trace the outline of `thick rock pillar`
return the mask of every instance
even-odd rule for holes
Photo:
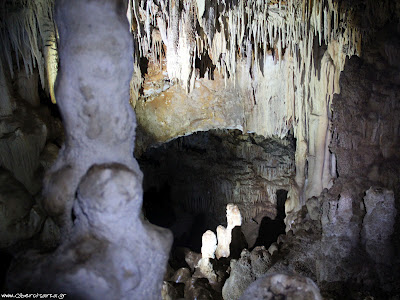
[[[11,289],[17,291],[65,293],[75,299],[160,299],[162,280],[172,239],[170,232],[149,224],[143,219],[141,211],[142,201],[142,174],[133,156],[136,120],[129,103],[129,84],[133,67],[133,44],[122,1],[107,1],[57,0],[56,5],[56,19],[60,35],[60,65],[56,93],[57,100],[66,130],[66,141],[55,164],[47,175],[44,192],[45,196],[44,204],[46,211],[57,220],[62,232],[61,245],[50,255],[28,253],[19,258],[11,269],[8,283]]]

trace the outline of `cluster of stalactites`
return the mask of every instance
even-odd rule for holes
[[[53,17],[54,0],[28,0],[22,1],[16,0],[3,3],[0,9],[0,39],[2,47],[0,55],[4,62],[3,66],[8,65],[12,78],[14,75],[14,64],[19,71],[23,67],[28,75],[32,74],[36,67],[40,76],[42,88],[48,91],[53,102],[55,102],[54,87],[58,66],[57,41],[57,32]],[[22,61],[23,66],[19,65]]]
[[[169,77],[177,80],[189,87],[195,73],[193,69],[196,56],[199,58],[206,53],[211,58],[212,62],[225,77],[235,78],[236,65],[239,59],[246,61],[248,69],[258,68],[263,72],[263,60],[272,52],[279,61],[282,57],[285,51],[290,51],[291,56],[302,56],[305,65],[316,39],[320,45],[329,44],[332,39],[340,41],[344,54],[350,56],[361,52],[361,31],[356,25],[352,10],[347,7],[340,7],[337,1],[331,0],[289,0],[285,1],[261,0],[239,0],[235,3],[223,0],[214,1],[196,0],[143,0],[132,2],[132,27],[136,34],[141,56],[146,56],[158,61],[167,51],[167,69]],[[309,49],[303,48],[310,45]]]

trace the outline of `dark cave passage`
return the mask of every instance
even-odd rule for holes
[[[202,234],[207,230],[215,231],[218,225],[226,226],[226,204],[232,203],[238,206],[242,216],[242,230],[249,246],[261,244],[266,246],[275,241],[278,236],[284,232],[284,206],[291,179],[294,174],[294,140],[290,138],[284,140],[276,139],[266,139],[255,134],[244,134],[238,130],[213,130],[205,132],[198,132],[188,136],[178,138],[157,148],[149,148],[138,160],[144,175],[144,194],[143,209],[145,217],[152,223],[169,229],[174,233],[174,247],[186,247],[200,253]],[[274,239],[271,243],[268,239]]]
[[[284,190],[278,190],[276,194],[277,198],[277,214],[274,220],[266,216],[262,220],[260,225],[259,232],[257,239],[253,247],[260,246],[264,246],[268,249],[269,246],[277,240],[278,236],[285,233],[285,224],[284,220],[286,216],[285,211],[285,202],[287,198],[288,191]]]

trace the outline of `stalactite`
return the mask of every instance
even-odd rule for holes
[[[356,7],[333,0],[248,1],[238,0],[234,4],[221,1],[210,3],[205,1],[153,0],[154,8],[150,12],[151,30],[159,30],[165,47],[168,77],[182,86],[189,93],[188,100],[195,101],[190,95],[194,84],[194,60],[207,53],[219,76],[224,80],[226,89],[237,90],[243,109],[239,124],[236,118],[225,123],[231,127],[230,121],[243,128],[244,132],[254,132],[269,137],[285,138],[291,130],[296,138],[296,160],[294,165],[283,167],[257,166],[256,173],[274,183],[277,176],[296,170],[296,180],[290,183],[295,191],[289,192],[290,197],[288,207],[299,208],[307,198],[318,195],[325,188],[329,187],[333,178],[329,150],[330,110],[333,94],[340,92],[339,77],[347,57],[361,54],[362,46],[366,41],[363,30],[354,18]],[[384,24],[389,1],[385,0],[380,5],[375,1],[367,0],[365,9],[370,10],[380,24]],[[236,150],[239,157],[250,160],[257,156],[257,148],[245,146]],[[157,54],[144,53],[150,46],[144,36],[144,26],[137,28],[142,52],[149,56]],[[192,6],[197,15],[191,19],[186,10]],[[145,12],[147,4],[143,0],[137,8]],[[208,123],[210,129],[220,125],[213,120]],[[237,108],[231,110],[226,104],[228,114],[237,114]],[[225,199],[231,199],[229,193],[223,192]],[[170,7],[167,14],[164,7]],[[144,25],[147,19],[142,19]],[[373,138],[379,138],[376,133]],[[194,22],[197,27],[194,31]]]
[[[58,59],[56,39],[57,33],[53,18],[53,8],[54,0],[32,0],[21,2],[14,2],[4,5],[0,11],[1,18],[0,31],[0,38],[2,45],[2,58],[8,65],[12,78],[14,74],[12,54],[14,52],[16,65],[19,71],[20,65],[19,60],[22,59],[27,75],[32,74],[34,68],[38,68],[42,86],[43,89],[47,90],[51,97],[51,100],[55,103],[54,87],[58,66]]]

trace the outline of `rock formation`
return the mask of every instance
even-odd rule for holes
[[[316,284],[310,279],[305,277],[285,275],[283,274],[272,274],[259,279],[250,286],[244,295],[239,299],[244,300],[278,299],[281,298],[288,299],[311,300],[321,300],[323,299]]]
[[[230,257],[230,247],[232,240],[232,231],[234,227],[242,225],[242,220],[240,212],[237,206],[233,204],[228,204],[226,208],[227,227],[226,228],[221,225],[216,228],[217,234],[218,245],[216,251],[216,256],[218,259],[222,257]]]
[[[1,281],[6,276],[7,283],[2,290],[25,292],[66,292],[73,298],[146,299],[233,299],[286,297],[320,299],[317,284],[324,298],[389,299],[400,296],[400,218],[398,213],[400,192],[400,101],[399,53],[400,39],[400,2],[388,0],[265,0],[206,1],[202,0],[80,0],[7,0],[0,4],[0,220]],[[167,259],[173,238],[168,231],[151,225],[148,220],[172,230],[175,238],[168,266]],[[273,222],[279,222],[279,229],[267,230]],[[145,179],[133,154],[137,157],[145,175]],[[57,100],[59,111],[50,103]],[[8,269],[10,254],[14,260]]]
[[[66,132],[66,141],[55,163],[49,172],[45,183],[43,204],[48,214],[54,217],[61,228],[63,238],[57,249],[52,254],[25,253],[12,266],[8,279],[9,289],[16,292],[48,292],[59,293],[66,290],[73,299],[159,299],[161,292],[162,279],[171,242],[170,232],[154,226],[144,220],[141,213],[142,197],[142,175],[133,156],[135,120],[133,112],[129,106],[129,82],[133,65],[132,44],[127,22],[123,20],[124,14],[117,1],[84,2],[80,1],[58,1],[56,17],[60,32],[60,68],[58,84],[56,93]],[[100,36],[94,29],[102,31]]]

